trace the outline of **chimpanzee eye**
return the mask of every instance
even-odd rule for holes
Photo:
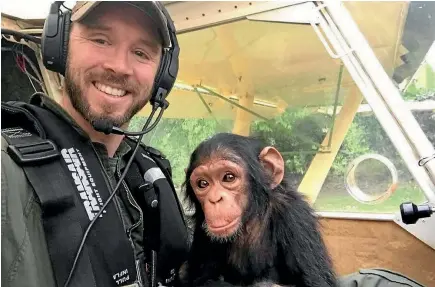
[[[223,181],[226,182],[230,182],[234,181],[235,177],[234,174],[230,173],[226,173],[223,178]]]
[[[197,182],[197,186],[200,188],[204,188],[208,186],[208,182],[204,180],[198,180]]]

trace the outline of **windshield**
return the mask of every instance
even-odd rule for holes
[[[404,160],[358,86],[353,73],[342,59],[351,50],[340,54],[332,48],[316,16],[311,2],[298,4],[293,5],[270,3],[266,5],[281,5],[278,9],[241,16],[245,10],[258,3],[248,2],[234,6],[230,3],[217,10],[212,6],[198,13],[193,2],[189,4],[192,8],[177,14],[176,3],[167,3],[179,33],[180,55],[180,68],[177,81],[168,98],[170,104],[158,126],[143,138],[145,143],[161,150],[171,162],[174,183],[180,195],[190,154],[200,142],[218,132],[229,132],[259,137],[278,148],[285,159],[287,171],[295,188],[306,195],[318,211],[367,213],[397,213],[401,203],[411,201],[417,204],[426,200],[424,193]],[[430,143],[435,146],[435,2],[364,2],[356,1],[343,3],[391,81],[396,86]],[[2,5],[2,12],[25,19],[45,18],[49,4],[21,10],[13,1]],[[21,72],[16,68],[17,58],[2,59],[2,66],[15,67],[2,81],[2,90],[13,96],[13,87],[7,88],[8,79]],[[130,130],[140,130],[151,112],[148,105],[130,123]],[[222,20],[222,24],[212,26],[209,19]],[[38,87],[30,79],[29,94]],[[231,21],[225,18],[232,12],[236,13]],[[71,8],[75,2],[66,1],[65,6]]]
[[[340,59],[332,59],[309,23],[277,23],[242,20],[232,23],[187,33],[180,34],[181,56],[179,81],[168,99],[171,105],[162,121],[146,138],[146,143],[161,149],[172,162],[175,185],[180,189],[184,179],[184,169],[188,163],[190,153],[201,141],[218,132],[230,132],[261,137],[282,152],[294,186],[314,201],[315,208],[319,211],[397,213],[400,204],[406,201],[422,203],[426,199],[418,185]],[[382,2],[345,2],[346,6],[384,68],[397,87],[432,144],[435,139],[434,93],[435,89],[434,48],[428,52],[434,41],[434,3]],[[389,196],[384,200],[363,203],[353,191],[356,187],[366,196],[379,199],[385,192]],[[139,129],[147,117],[137,117],[130,128]],[[360,156],[366,156],[354,170],[350,168]],[[370,155],[384,156],[382,161]],[[313,196],[314,189],[319,189],[319,193]]]

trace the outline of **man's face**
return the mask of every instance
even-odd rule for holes
[[[81,22],[73,24],[70,36],[69,47],[69,52],[65,78],[66,90],[73,106],[85,119],[91,122],[96,119],[106,119],[116,126],[121,126],[126,123],[148,102],[160,61],[162,48],[157,33],[153,28],[155,24],[142,12],[127,4],[113,3],[102,3]]]

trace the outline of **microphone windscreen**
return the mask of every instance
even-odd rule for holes
[[[93,126],[96,131],[102,132],[106,134],[111,134],[113,129],[113,125],[109,121],[102,119],[96,119],[98,120],[94,120],[92,123]]]

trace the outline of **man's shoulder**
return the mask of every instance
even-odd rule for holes
[[[6,272],[2,273],[2,284],[5,277],[11,285],[8,286],[24,286],[23,284],[31,282],[36,286],[55,286],[54,278],[48,269],[50,265],[48,254],[46,250],[43,230],[43,226],[41,220],[41,208],[33,188],[28,182],[22,167],[15,162],[8,152],[8,143],[2,134],[1,175],[1,197],[2,219],[1,227],[2,229],[2,272],[3,270],[3,265]],[[35,265],[35,258],[37,258],[39,264]]]
[[[8,147],[9,145],[7,141],[2,134],[1,139],[1,148],[2,152],[3,152],[7,153]],[[2,160],[4,155],[5,154],[2,154]]]
[[[140,142],[140,146],[147,152],[152,154],[152,156],[156,156],[163,159],[166,159],[166,157],[164,153],[160,150],[154,147],[149,146],[144,143],[145,142]],[[133,136],[127,136],[125,137],[128,143],[135,145],[138,141],[138,138]]]
[[[2,170],[2,175],[6,175],[5,181],[7,179],[8,181],[12,180],[17,181],[22,179],[22,177],[25,178],[25,175],[22,167],[16,163],[10,155],[8,150],[9,144],[7,140],[5,138],[3,134],[1,137],[1,148],[2,152],[1,156]],[[3,181],[4,180],[2,176],[2,183]]]
[[[2,147],[1,162],[1,179],[2,195],[3,199],[7,198],[7,201],[2,200],[2,208],[3,204],[7,204],[11,208],[15,208],[12,206],[15,206],[17,212],[19,212],[19,206],[25,208],[25,203],[29,201],[30,198],[34,196],[32,188],[27,180],[26,176],[22,167],[16,163],[10,155],[8,151],[8,146],[10,146],[2,134],[1,142]]]
[[[162,151],[154,147],[149,146],[142,142],[140,142],[140,147],[142,148],[142,152],[145,152],[149,158],[150,158],[157,164],[160,169],[164,170],[164,173],[171,178],[172,178],[172,167],[170,162]],[[135,137],[126,136],[125,138],[131,147],[134,147],[137,143],[138,139]],[[138,151],[141,152],[141,150]]]

